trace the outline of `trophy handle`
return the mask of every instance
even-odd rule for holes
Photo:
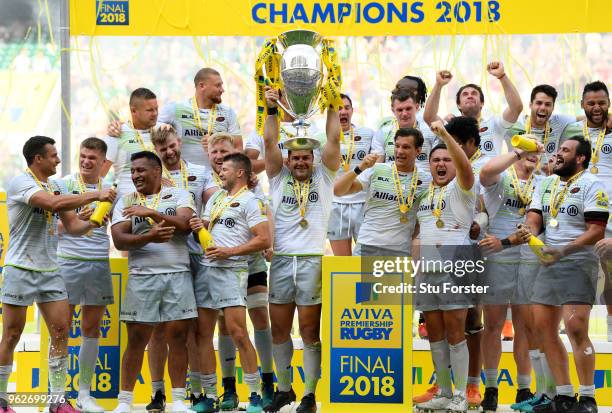
[[[283,110],[285,112],[289,114],[295,119],[297,118],[297,115],[293,113],[293,112],[280,102],[281,101],[277,99],[276,101],[277,105],[279,105]]]

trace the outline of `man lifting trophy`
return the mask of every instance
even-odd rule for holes
[[[338,110],[342,104],[340,96],[340,70],[332,44],[313,31],[297,30],[283,33],[277,39],[268,41],[258,57],[256,70],[257,94],[257,127],[262,129],[265,143],[265,168],[269,179],[275,230],[274,251],[270,269],[269,299],[273,341],[273,352],[278,382],[273,402],[264,409],[269,412],[276,412],[295,401],[296,397],[291,386],[291,361],[293,353],[293,344],[290,334],[296,306],[299,314],[299,328],[304,345],[305,391],[297,413],[317,412],[315,390],[321,371],[320,317],[321,311],[321,258],[324,252],[327,227],[332,205],[334,177],[340,165],[340,148],[339,141],[341,132]],[[326,142],[321,153],[321,162],[315,165],[313,151],[321,145],[318,140],[308,136],[308,119],[318,109],[327,110]],[[287,111],[295,120],[296,136],[283,142],[289,156],[285,165],[279,145],[279,110]],[[282,55],[277,52],[276,43],[283,47]],[[324,83],[323,65],[328,72]],[[285,103],[279,104],[281,95]]]

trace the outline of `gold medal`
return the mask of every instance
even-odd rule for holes
[[[558,220],[555,218],[551,218],[549,222],[549,225],[554,228],[556,228],[558,225]]]
[[[400,216],[400,223],[404,223],[402,224],[408,223],[408,218],[406,214],[407,213],[402,213]]]
[[[300,226],[304,229],[308,227],[308,222],[304,217],[299,223]]]
[[[400,205],[399,209],[402,214],[406,214],[407,213],[409,209],[407,205],[403,204],[401,205]]]
[[[519,215],[524,216],[526,212],[525,208],[523,207],[524,208],[520,208],[518,211]]]
[[[591,173],[593,174],[597,174],[598,172],[598,167],[596,166],[592,166],[590,170]]]
[[[441,219],[438,219],[436,222],[436,227],[440,229],[442,229],[443,228],[445,224],[444,223]]]

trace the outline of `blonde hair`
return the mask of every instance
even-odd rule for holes
[[[213,134],[212,134],[209,140],[209,147],[211,147],[216,144],[222,142],[227,142],[231,144],[233,147],[234,143],[234,137],[230,134],[226,132],[217,132]]]
[[[159,127],[153,128],[150,136],[151,142],[154,146],[163,145],[165,144],[170,136],[174,136],[178,138],[176,130],[172,126],[168,125],[163,128]]]

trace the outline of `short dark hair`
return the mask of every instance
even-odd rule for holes
[[[583,99],[587,92],[595,92],[603,90],[606,94],[608,97],[609,95],[608,89],[606,85],[606,84],[600,81],[593,81],[595,82],[587,83],[584,87],[582,95]]]
[[[448,149],[445,143],[439,143],[432,148],[429,154],[429,156],[428,160],[431,160],[431,158],[434,152],[438,150],[446,150]]]
[[[347,94],[341,93],[340,95],[341,99],[347,99],[349,102],[351,107],[353,107],[352,101],[351,99]]]
[[[417,96],[417,102],[420,105],[424,105],[426,101],[428,92],[427,88],[422,78],[416,76],[406,75],[400,81],[404,79],[415,81],[417,84],[416,94]],[[400,90],[400,88],[396,86],[392,92],[393,93]]]
[[[92,150],[97,150],[101,152],[102,154],[106,155],[107,151],[107,145],[103,140],[96,137],[89,137],[82,141],[80,147]]]
[[[456,97],[456,104],[459,105],[460,101],[460,96],[463,90],[467,88],[472,88],[476,89],[479,93],[480,97],[480,102],[484,104],[484,95],[482,90],[480,86],[472,83],[461,86],[457,92]]]
[[[412,99],[415,104],[418,104],[418,100],[416,92],[410,89],[394,89],[394,90],[391,95],[391,104],[393,105],[394,101],[404,102],[408,100],[408,99]]]
[[[422,148],[424,142],[424,138],[420,130],[411,127],[409,128],[398,128],[395,134],[394,138],[394,142],[396,142],[398,137],[412,137],[416,148]]]
[[[546,84],[542,84],[534,87],[531,92],[530,101],[532,103],[536,97],[537,93],[543,93],[552,98],[554,104],[558,95],[558,94],[555,88],[552,86]]]
[[[445,127],[448,133],[461,143],[466,144],[470,139],[474,139],[474,144],[479,147],[480,143],[480,139],[478,123],[476,119],[464,116],[458,116],[452,118],[446,125]]]
[[[36,155],[45,156],[48,150],[45,147],[47,144],[54,145],[56,141],[49,137],[36,135],[32,137],[27,140],[23,147],[22,153],[26,160],[28,166],[32,164]]]
[[[591,151],[591,145],[590,141],[585,139],[582,135],[575,135],[570,137],[565,141],[577,141],[578,143],[576,150],[576,155],[582,155],[586,157],[582,164],[584,169],[588,168],[590,161],[592,152]]]
[[[135,160],[144,158],[155,164],[161,169],[162,167],[162,163],[160,159],[155,153],[148,151],[138,151],[140,152],[133,153],[130,158],[131,162],[135,161]]]
[[[237,153],[232,153],[227,155],[223,157],[223,162],[232,162],[236,168],[245,170],[247,179],[250,177],[252,170],[252,164],[250,158],[244,154],[239,152],[235,152]]]
[[[208,77],[213,75],[220,76],[220,73],[216,70],[212,68],[203,68],[199,70],[198,71],[194,77],[194,84],[196,87],[198,83],[207,79]]]
[[[140,99],[145,100],[156,99],[156,95],[150,90],[146,88],[137,88],[131,93],[129,103],[130,107],[134,106],[135,102],[135,101]]]

